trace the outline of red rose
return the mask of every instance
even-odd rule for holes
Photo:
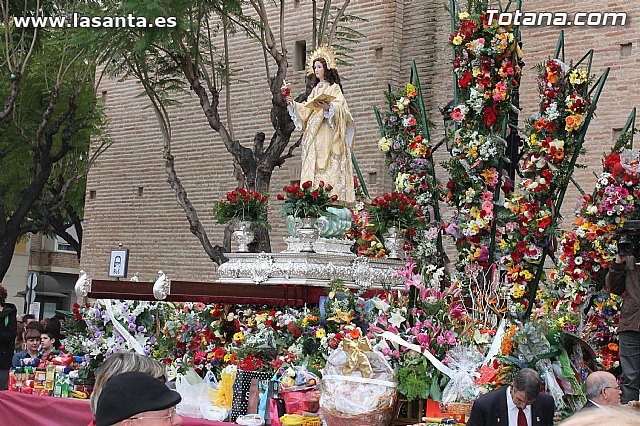
[[[321,180],[319,183],[319,187],[324,187],[325,184],[324,181]]]
[[[278,200],[284,200],[284,196],[282,194],[278,194],[277,197]]]
[[[302,186],[303,189],[307,189],[311,187],[312,183],[311,181],[307,181],[303,183]]]
[[[311,197],[314,199],[317,199],[319,196],[319,194],[317,190],[315,190],[311,193]]]
[[[333,201],[337,201],[338,197],[338,196],[334,194],[335,195],[333,195],[329,198]]]
[[[266,196],[261,196],[259,201],[262,203],[266,202],[267,198]]]
[[[464,71],[462,78],[460,78],[458,82],[461,87],[467,87],[471,81],[471,73],[467,71],[465,73]]]
[[[493,107],[488,107],[484,109],[483,115],[483,119],[485,123],[488,127],[490,127],[496,122],[498,113],[497,112]]]

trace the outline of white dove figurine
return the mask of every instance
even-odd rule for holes
[[[170,293],[171,280],[165,275],[163,271],[158,271],[159,276],[155,283],[153,287],[153,294],[156,299],[160,300],[164,300]]]
[[[88,294],[91,290],[91,280],[87,274],[84,270],[79,270],[79,277],[75,284],[74,288],[77,298],[79,304],[81,304],[83,300]]]

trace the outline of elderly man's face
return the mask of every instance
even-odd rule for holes
[[[622,392],[614,376],[612,375],[609,380],[610,384],[602,389],[602,396],[604,401],[604,405],[613,406],[621,406],[620,398]]]

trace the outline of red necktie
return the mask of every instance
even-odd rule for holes
[[[527,420],[524,412],[523,409],[519,408],[518,407],[519,413],[518,411],[517,426],[528,426]]]

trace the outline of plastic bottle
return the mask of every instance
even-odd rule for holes
[[[70,394],[69,385],[70,387],[70,381],[68,375],[63,375],[61,394],[60,396],[64,398],[69,398]]]
[[[60,397],[62,392],[62,374],[58,373],[56,373],[55,381],[55,385],[53,395],[55,397]]]
[[[45,379],[44,388],[49,391],[53,391],[55,384],[55,365],[51,363],[47,365],[46,370],[46,375]]]

